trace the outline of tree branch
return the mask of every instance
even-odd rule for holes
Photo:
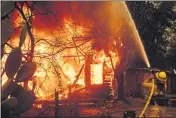
[[[73,88],[79,79],[79,77],[84,67],[84,64],[83,64],[79,72],[76,76],[76,78],[73,84],[72,85]]]
[[[26,18],[24,13],[22,9],[19,8],[17,4],[15,4],[15,8],[18,10],[25,21],[26,23],[28,33],[31,40],[31,50],[29,62],[32,62],[34,55],[34,46],[35,48],[34,42],[35,40],[33,35],[32,34],[31,30],[31,26],[30,26],[28,21],[27,18]]]

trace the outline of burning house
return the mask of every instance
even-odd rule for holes
[[[26,32],[24,44],[20,46],[23,54],[22,62],[29,61],[29,58],[37,64],[37,68],[32,78],[25,82],[17,83],[20,85],[31,91],[33,91],[38,100],[53,100],[55,91],[56,89],[59,93],[59,99],[67,99],[73,94],[84,90],[93,95],[111,97],[116,94],[118,82],[115,80],[118,78],[118,74],[130,66],[134,67],[139,66],[134,62],[142,62],[143,65],[150,66],[140,38],[125,2],[36,2],[33,9],[28,6],[33,5],[33,3],[24,3],[20,10],[15,10],[12,14],[10,19],[3,21],[3,23],[8,24],[14,31],[10,39],[6,44],[4,48],[5,54],[2,59],[2,67],[4,67],[9,54],[13,48],[19,46],[20,38],[22,32]],[[5,73],[2,76],[2,84],[4,84],[8,79]],[[16,5],[20,7],[20,3]],[[31,38],[36,39],[32,41]]]

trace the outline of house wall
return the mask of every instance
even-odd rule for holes
[[[124,86],[125,96],[136,96],[140,97],[141,95],[141,97],[145,95],[143,94],[147,94],[145,92],[145,88],[141,86],[143,82],[146,78],[150,77],[151,73],[143,72],[127,71],[126,73],[125,82]]]

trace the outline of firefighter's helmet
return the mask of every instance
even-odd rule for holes
[[[165,72],[163,71],[159,72],[156,73],[156,77],[159,81],[163,82],[166,82],[166,77],[167,77]]]

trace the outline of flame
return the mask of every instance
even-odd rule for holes
[[[120,63],[120,56],[116,50],[109,50],[109,55],[106,54],[104,50],[98,51],[92,49],[93,41],[88,41],[84,44],[82,44],[82,40],[75,39],[72,37],[80,37],[85,36],[89,37],[88,29],[82,25],[75,25],[72,18],[65,18],[62,28],[65,30],[58,29],[52,30],[48,29],[48,31],[38,28],[34,26],[32,31],[35,37],[36,42],[35,43],[35,48],[34,59],[33,61],[37,63],[37,69],[32,80],[28,84],[29,89],[32,90],[35,85],[36,87],[34,90],[35,94],[38,99],[53,99],[55,89],[59,90],[59,81],[58,72],[62,82],[62,89],[65,91],[58,95],[60,99],[67,98],[69,93],[68,86],[74,83],[82,65],[85,63],[85,57],[84,53],[88,50],[94,51],[93,56],[93,63],[91,63],[91,84],[103,84],[103,75],[104,69],[112,72],[113,70],[112,64],[115,66]],[[24,44],[21,48],[24,55],[30,52],[29,51],[30,42],[30,38],[31,37],[27,36]],[[13,18],[14,27],[18,27],[23,26],[24,22],[23,18],[20,15]],[[85,85],[84,80],[85,77],[84,72],[84,67],[81,73],[80,73],[78,82],[76,84],[82,87],[86,86]],[[19,34],[14,37],[7,43],[11,44],[13,47],[17,47],[19,43]],[[27,7],[24,6],[23,10],[27,15],[32,14]],[[5,55],[2,59],[2,67],[4,67],[5,62],[8,56],[9,55]],[[58,45],[58,47],[54,47],[50,44],[56,44],[52,42],[56,41],[59,44],[62,42],[62,45]],[[5,45],[5,50],[8,54],[12,49]],[[2,86],[7,79],[6,74],[5,73],[2,77],[3,78]],[[70,48],[78,45],[83,45],[79,49],[74,48]],[[58,51],[62,47],[69,47],[64,50]],[[33,17],[34,21],[38,17]],[[74,44],[75,40],[76,40],[76,44]],[[105,63],[106,67],[103,67]],[[71,45],[66,45],[68,43]],[[23,61],[25,60],[23,57]],[[41,107],[40,105],[37,107]],[[17,14],[18,12],[14,13]],[[55,38],[58,37],[58,39]],[[52,36],[51,34],[52,31]],[[112,58],[112,63],[111,61]]]
[[[25,21],[20,13],[16,11],[17,12],[15,12],[12,14],[13,24],[14,27],[19,27],[25,23]],[[32,13],[30,9],[28,8],[26,4],[25,3],[22,9],[26,18],[28,19],[26,20],[29,20],[29,16],[33,14]],[[32,17],[35,18],[35,16]]]
[[[103,64],[91,64],[91,84],[102,84],[103,82]]]

